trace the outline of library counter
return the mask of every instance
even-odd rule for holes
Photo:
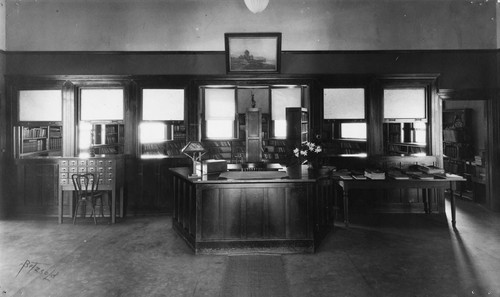
[[[197,254],[220,254],[248,252],[276,252],[280,253],[313,252],[321,239],[329,230],[333,223],[333,182],[327,176],[314,178],[304,174],[299,178],[291,179],[283,172],[226,172],[194,179],[187,176],[191,171],[187,168],[171,168],[174,200],[173,227]]]

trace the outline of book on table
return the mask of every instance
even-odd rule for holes
[[[410,178],[409,176],[398,170],[392,170],[387,173],[388,177],[393,179],[400,180],[406,180]]]
[[[364,172],[364,174],[367,178],[372,179],[376,179],[378,180],[385,179],[385,172],[381,170],[377,169],[366,169]]]

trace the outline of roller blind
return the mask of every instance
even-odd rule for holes
[[[205,89],[205,120],[234,120],[236,111],[235,89]]]
[[[124,120],[124,93],[123,89],[81,89],[81,95],[80,116],[82,121],[116,120]]]
[[[19,92],[19,121],[62,121],[62,94],[61,90],[23,90]]]
[[[384,89],[384,119],[422,119],[426,118],[426,103],[425,88],[407,88],[405,89]]]
[[[172,121],[184,121],[184,89],[144,89],[143,92],[142,119],[145,120]]]
[[[365,90],[362,88],[328,88],[324,90],[324,100],[323,119],[365,119]]]
[[[286,107],[301,107],[301,88],[277,88],[271,90],[271,96],[272,120],[286,120]]]

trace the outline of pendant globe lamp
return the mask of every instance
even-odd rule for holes
[[[269,2],[269,0],[244,0],[245,3],[248,9],[253,13],[259,13],[263,11],[267,6]]]

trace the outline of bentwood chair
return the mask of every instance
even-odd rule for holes
[[[96,217],[96,213],[95,208],[97,200],[100,200],[100,213],[102,217],[104,217],[103,210],[103,192],[98,190],[99,181],[97,177],[92,173],[84,173],[80,174],[72,174],[72,180],[77,196],[77,200],[76,205],[74,209],[73,216],[73,224],[75,224],[78,213],[80,206],[84,205],[85,207],[83,216],[85,217],[87,204],[91,207],[91,215],[94,219],[94,223],[97,224]]]

